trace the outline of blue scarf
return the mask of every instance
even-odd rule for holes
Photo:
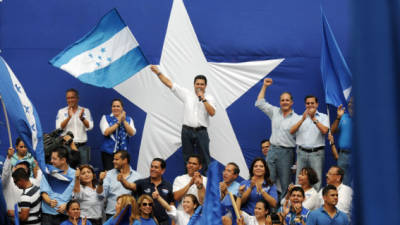
[[[116,141],[116,148],[115,146],[114,150],[128,150],[127,148],[128,144],[128,140],[127,136],[128,136],[125,128],[123,124],[122,124],[114,131],[113,135],[114,134]],[[118,121],[118,120],[115,116],[107,115],[106,114],[106,118],[108,123],[110,127],[119,122]],[[130,118],[126,116],[126,120],[129,124],[130,122]]]

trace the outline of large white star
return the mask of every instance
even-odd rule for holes
[[[196,74],[205,74],[208,79],[207,92],[214,96],[216,100],[216,114],[210,121],[209,133],[210,139],[210,155],[223,164],[233,161],[237,163],[241,169],[241,177],[249,177],[246,163],[227,114],[226,109],[230,105],[283,61],[283,59],[237,63],[209,63],[205,58],[182,0],[174,0],[160,62],[160,70],[173,81],[193,91],[193,79]],[[145,68],[141,72],[114,88],[118,92],[142,109],[147,113],[141,143],[137,169],[141,174],[148,175],[150,162],[155,157],[169,158],[181,145],[180,135],[183,115],[183,104],[158,79],[149,69]],[[243,115],[244,119],[248,115]]]

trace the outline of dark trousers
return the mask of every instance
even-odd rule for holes
[[[42,214],[42,225],[58,225],[62,223],[64,221],[68,219],[68,216],[61,214],[54,215],[43,213]]]
[[[188,159],[188,155],[189,156],[196,153],[196,149],[202,160],[202,166],[204,174],[207,172],[208,166],[210,162],[209,142],[210,140],[208,135],[207,128],[203,127],[204,128],[192,128],[184,125],[181,132],[182,150],[183,156],[185,163]]]
[[[104,152],[101,152],[102,162],[103,166],[103,170],[107,170],[107,171],[112,169],[114,168],[113,161],[113,154],[109,154]]]

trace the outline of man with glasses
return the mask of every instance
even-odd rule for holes
[[[63,129],[62,137],[69,131],[73,133],[74,137],[74,142],[80,153],[80,164],[87,164],[90,159],[90,147],[86,145],[87,141],[87,132],[93,128],[93,121],[89,109],[82,107],[78,105],[79,99],[79,94],[77,90],[71,88],[66,91],[66,96],[67,106],[59,110],[57,115],[56,122],[56,129]]]
[[[332,185],[336,187],[339,195],[338,200],[336,207],[347,215],[349,219],[351,215],[351,207],[353,190],[348,186],[342,183],[344,175],[344,170],[341,168],[337,166],[332,166],[328,171],[326,175],[326,179],[327,185]],[[323,196],[321,190],[319,194],[322,204],[323,204]]]
[[[329,120],[328,115],[318,112],[318,99],[312,95],[305,96],[305,105],[306,109],[300,119],[290,130],[290,134],[296,134],[297,154],[296,184],[298,181],[298,176],[302,168],[307,167],[311,167],[317,173],[319,180],[314,186],[315,190],[320,190],[321,186],[322,174],[325,156],[325,136],[329,130]]]

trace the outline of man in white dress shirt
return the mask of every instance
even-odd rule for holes
[[[329,130],[329,120],[327,115],[317,111],[318,107],[318,99],[314,96],[310,95],[305,97],[305,101],[306,109],[298,122],[290,129],[290,133],[295,134],[296,132],[297,156],[297,160],[296,183],[297,183],[298,176],[302,168],[309,167],[313,168],[318,176],[319,182],[314,185],[314,187],[318,192],[321,186],[322,174],[325,156],[325,136]]]
[[[202,158],[204,174],[207,170],[209,162],[210,164],[209,139],[207,128],[209,125],[209,117],[215,115],[216,109],[213,97],[206,93],[207,81],[206,77],[203,75],[197,75],[194,79],[194,91],[191,91],[174,83],[161,73],[157,66],[152,65],[151,69],[158,77],[163,84],[169,88],[184,104],[184,112],[181,136],[183,157],[186,162],[188,160],[188,156],[194,154],[196,148]]]
[[[87,164],[90,159],[90,147],[86,145],[88,139],[87,136],[87,132],[93,128],[93,121],[89,109],[82,107],[78,105],[79,98],[79,94],[77,90],[71,88],[66,91],[66,100],[68,106],[61,109],[58,112],[56,120],[56,127],[57,129],[61,128],[63,131],[62,135],[64,136],[68,131],[72,132],[74,136],[74,142],[80,153],[80,164]]]
[[[352,188],[344,184],[343,183],[344,174],[344,170],[341,168],[337,166],[332,166],[328,171],[326,175],[326,179],[327,185],[332,185],[336,187],[338,192],[338,201],[336,206],[337,208],[338,209],[348,215],[349,221],[351,217],[352,199],[353,192]],[[322,193],[322,189],[319,193],[319,195],[322,205],[324,204],[323,196]]]

